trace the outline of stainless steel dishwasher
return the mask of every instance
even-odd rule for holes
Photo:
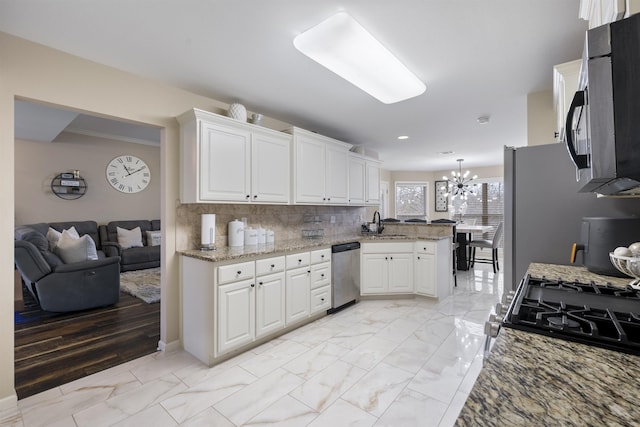
[[[332,307],[327,313],[332,313],[338,311],[358,301],[360,296],[360,242],[350,242],[332,246]]]

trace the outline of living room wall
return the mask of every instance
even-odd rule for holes
[[[101,224],[114,220],[145,219],[160,219],[160,147],[133,143],[70,133],[63,133],[52,142],[43,142],[23,140],[15,140],[15,224],[29,224],[39,222],[93,220]],[[146,162],[151,172],[151,182],[142,192],[131,194],[121,193],[110,186],[105,177],[105,169],[108,162],[114,158],[126,154],[137,156]],[[50,182],[58,173],[78,170],[87,183],[87,193],[79,199],[65,200],[58,197],[51,191]]]

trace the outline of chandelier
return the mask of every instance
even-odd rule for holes
[[[478,184],[470,184],[471,181],[477,179],[477,174],[470,178],[468,178],[470,172],[467,170],[463,175],[461,165],[464,159],[457,159],[459,166],[458,172],[454,171],[451,172],[452,178],[443,175],[444,180],[448,181],[448,188],[445,197],[451,195],[453,200],[459,197],[466,201],[469,195],[476,196],[478,193]]]

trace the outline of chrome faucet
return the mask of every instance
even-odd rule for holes
[[[376,210],[374,213],[373,217],[372,222],[376,223],[376,216],[378,217],[377,228],[377,232],[378,234],[382,233],[382,232],[384,228],[383,222],[381,219],[379,211]]]

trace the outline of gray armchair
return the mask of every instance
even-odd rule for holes
[[[55,254],[49,250],[47,239],[44,235],[32,228],[22,226],[15,234],[16,239],[14,243],[14,261],[27,288],[45,311],[60,312],[76,311],[115,304],[119,301],[120,283],[119,257],[113,257],[84,261],[66,264]]]

